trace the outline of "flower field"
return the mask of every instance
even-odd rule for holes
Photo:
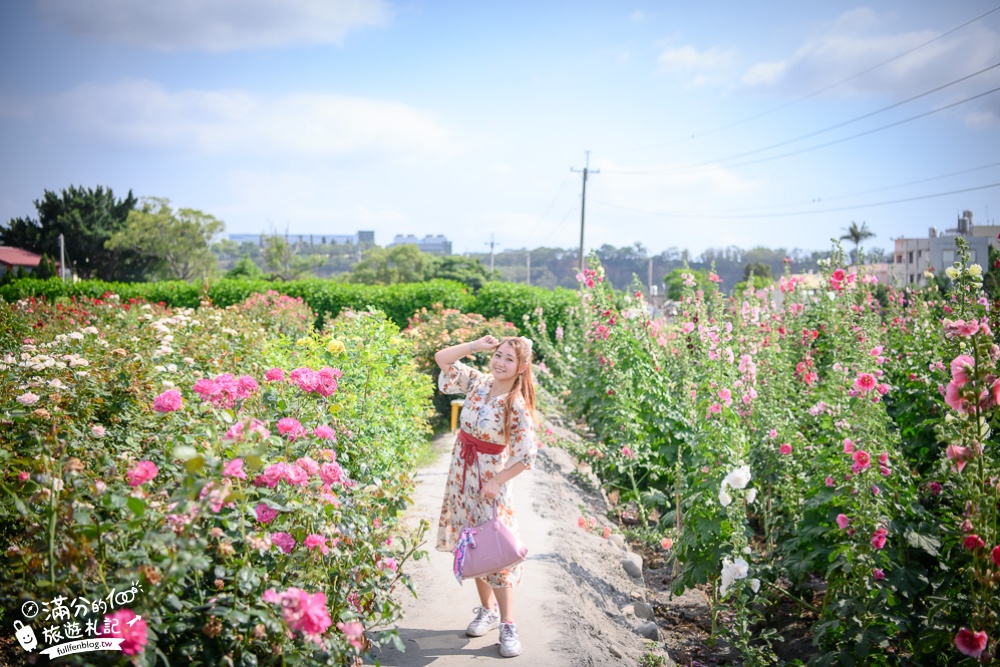
[[[847,272],[835,252],[821,290],[808,293],[800,282],[784,277],[776,286],[727,298],[714,291],[697,291],[692,276],[686,282],[682,311],[673,323],[651,320],[640,292],[624,297],[608,288],[596,261],[580,277],[581,301],[574,326],[546,332],[544,311],[529,319],[547,370],[538,378],[587,421],[597,443],[580,452],[620,502],[622,515],[647,528],[674,559],[674,591],[704,585],[713,598],[713,632],[736,649],[748,665],[778,664],[783,627],[776,619],[780,606],[795,605],[794,617],[807,621],[815,649],[806,659],[818,665],[957,665],[991,661],[1000,632],[998,491],[1000,464],[994,432],[1000,412],[999,348],[994,341],[995,312],[981,291],[982,267],[958,262],[947,270],[956,287],[950,292],[881,289],[871,276]]]
[[[0,525],[6,550],[0,595],[3,626],[32,625],[39,650],[83,639],[112,638],[135,664],[348,664],[373,641],[392,641],[391,633],[374,631],[399,617],[393,591],[409,585],[403,570],[422,534],[400,534],[396,521],[412,489],[416,444],[425,440],[432,384],[413,364],[410,342],[381,313],[343,312],[320,332],[312,331],[315,315],[301,300],[268,292],[229,307],[170,308],[109,294],[92,298],[0,302],[0,322],[5,326],[0,364],[0,455],[3,469]],[[120,664],[122,652],[94,651],[62,657],[64,664]]]

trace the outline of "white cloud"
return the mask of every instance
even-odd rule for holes
[[[340,44],[348,32],[356,28],[385,25],[391,18],[391,12],[385,0],[36,0],[38,11],[46,20],[72,33],[100,40],[121,42],[136,46],[161,50],[182,50],[227,51],[297,44]]]
[[[126,80],[110,85],[84,84],[65,93],[33,101],[32,117],[50,127],[62,127],[76,135],[131,148],[194,152],[200,154],[217,154],[331,157],[373,152],[387,155],[448,154],[458,147],[451,133],[422,110],[400,103],[328,94],[291,94],[268,98],[244,90],[197,90],[169,91],[159,83],[143,80]],[[24,102],[1,104],[0,108],[24,106]]]
[[[714,47],[701,51],[689,45],[666,49],[658,56],[657,61],[662,68],[676,70],[713,69],[729,65],[733,58],[733,52]]]

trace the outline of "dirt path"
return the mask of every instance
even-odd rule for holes
[[[647,596],[641,579],[630,578],[621,565],[627,554],[616,542],[582,530],[576,525],[583,506],[589,516],[604,517],[604,504],[598,492],[586,492],[568,479],[575,466],[569,454],[559,449],[541,449],[534,469],[515,479],[515,504],[523,539],[530,549],[521,586],[516,590],[515,615],[524,652],[519,659],[522,663],[550,667],[572,666],[635,665],[642,654],[651,648],[633,629],[644,621],[632,614],[633,605]],[[451,572],[451,554],[430,550],[430,558],[409,565],[418,596],[417,600],[407,593],[398,630],[407,651],[400,653],[389,645],[373,653],[366,663],[395,667],[445,667],[501,661],[496,630],[480,638],[467,638],[463,632],[479,602],[472,581],[459,586]],[[438,455],[434,464],[419,471],[415,503],[406,519],[414,524],[424,517],[436,527],[453,438],[449,433],[433,442]]]

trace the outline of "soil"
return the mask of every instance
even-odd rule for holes
[[[524,650],[520,660],[528,664],[549,666],[660,665],[721,665],[740,664],[734,652],[720,642],[708,647],[711,626],[709,597],[701,590],[690,590],[679,596],[671,596],[669,588],[673,563],[661,553],[637,553],[616,533],[606,540],[601,533],[608,520],[609,503],[592,476],[564,449],[545,447],[540,450],[534,469],[519,476],[514,482],[521,537],[530,548],[522,584],[516,590],[515,618]],[[479,602],[472,581],[460,587],[451,572],[451,554],[432,551],[429,558],[409,564],[417,597],[406,595],[398,630],[406,650],[402,654],[390,646],[375,650],[365,663],[402,667],[446,667],[499,658],[496,630],[480,638],[465,637],[464,630]],[[436,527],[453,434],[446,434],[435,439],[436,462],[418,473],[418,488],[407,520],[412,526],[424,518]],[[625,571],[623,560],[642,556],[642,577],[632,577]],[[582,530],[577,523],[581,515],[598,519],[596,530]],[[655,622],[654,642],[636,631],[651,620]],[[558,439],[578,438],[572,431],[550,424]]]

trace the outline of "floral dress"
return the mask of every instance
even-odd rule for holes
[[[512,404],[513,412],[510,423],[510,443],[500,455],[477,454],[478,463],[465,470],[465,464],[460,456],[461,443],[456,439],[451,458],[440,519],[436,547],[440,552],[454,549],[460,531],[469,524],[476,525],[491,519],[493,505],[480,499],[480,475],[483,483],[518,462],[531,469],[537,450],[537,446],[531,414],[520,396]],[[459,419],[459,428],[480,439],[495,443],[504,443],[503,422],[506,395],[492,397],[488,395],[494,381],[494,377],[456,361],[439,378],[439,391],[448,394],[464,393],[466,397]],[[512,504],[512,486],[509,482],[501,486],[496,505],[498,517],[516,534],[517,524]],[[520,583],[523,563],[483,578],[494,588],[511,588]]]

